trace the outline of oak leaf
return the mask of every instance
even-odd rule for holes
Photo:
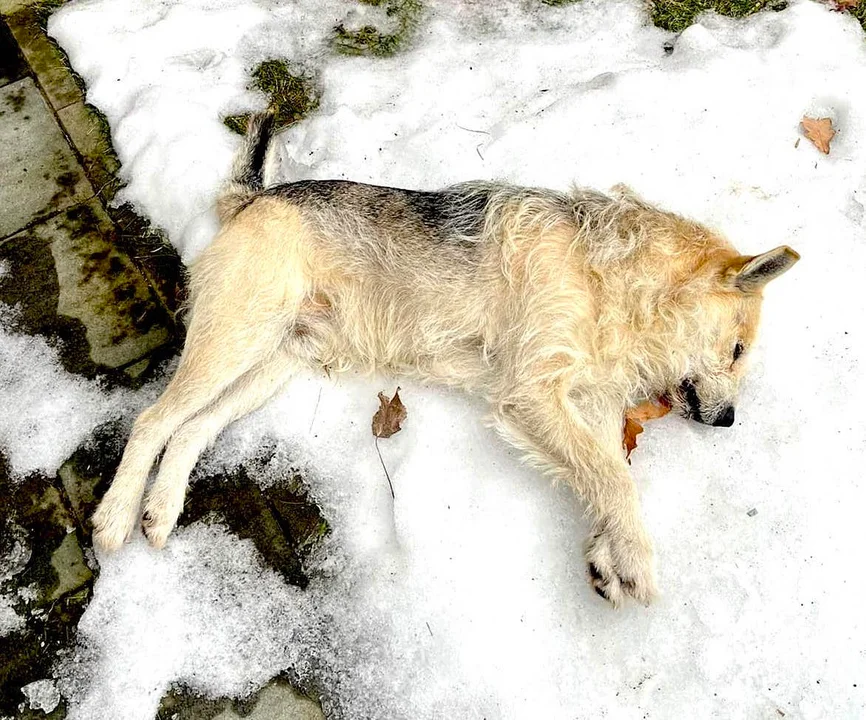
[[[401,430],[401,423],[407,418],[407,411],[399,396],[399,386],[390,400],[381,392],[377,394],[381,405],[374,415],[372,421],[372,434],[378,438],[388,438]]]
[[[829,154],[830,150],[830,142],[836,133],[832,126],[832,118],[811,118],[805,115],[800,122],[805,135],[822,153]]]
[[[671,409],[670,403],[663,399],[659,399],[657,403],[649,400],[629,409],[625,413],[623,429],[623,445],[626,455],[626,459],[630,462],[630,455],[637,446],[637,436],[643,432],[643,423],[649,420],[660,418],[669,413]]]

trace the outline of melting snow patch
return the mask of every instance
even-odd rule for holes
[[[19,615],[13,606],[16,596],[0,592],[0,637],[4,637],[14,632],[21,630],[25,627],[25,622],[23,617]]]
[[[6,456],[14,473],[20,477],[36,471],[51,475],[91,433],[99,425],[109,420],[128,417],[153,398],[153,389],[136,393],[120,390],[104,392],[98,382],[85,380],[69,374],[60,365],[56,351],[42,337],[21,335],[9,330],[14,325],[15,311],[0,305],[0,405],[4,410],[0,425],[0,448]]]
[[[720,227],[744,253],[790,243],[804,261],[767,293],[764,328],[734,428],[720,432],[668,417],[648,429],[632,466],[658,556],[663,597],[652,607],[610,611],[587,587],[580,548],[587,527],[567,489],[551,489],[481,424],[484,410],[473,399],[400,381],[409,415],[404,431],[380,446],[396,489],[393,503],[368,429],[378,390],[393,389],[394,381],[301,378],[281,397],[222,436],[209,463],[230,467],[276,436],[291,464],[302,468],[333,529],[312,563],[313,582],[304,593],[290,588],[260,564],[252,548],[216,526],[197,525],[178,532],[160,554],[137,542],[103,562],[91,605],[81,622],[82,654],[64,673],[73,718],[150,718],[171,681],[215,695],[246,694],[285,667],[322,691],[324,708],[335,717],[636,717],[648,712],[660,717],[859,716],[866,710],[860,549],[866,545],[862,467],[863,348],[866,164],[866,42],[855,20],[816,3],[792,2],[787,10],[735,21],[708,15],[676,38],[650,26],[640,0],[590,0],[554,9],[535,3],[429,1],[413,46],[392,58],[338,57],[329,44],[331,29],[359,7],[348,0],[76,0],[55,13],[49,27],[88,84],[88,99],[107,114],[128,185],[123,196],[164,229],[187,260],[213,237],[215,195],[237,143],[219,118],[265,102],[247,90],[250,69],[267,58],[283,58],[315,75],[323,91],[319,110],[281,135],[276,151],[279,179],[342,178],[417,188],[491,177],[564,189],[573,181],[601,188],[625,181],[650,200]],[[12,447],[13,466],[51,468],[91,428],[98,389],[60,376],[40,343],[3,335],[4,386],[18,411],[0,429],[0,443]],[[840,128],[828,157],[798,139],[801,116],[827,110]],[[23,401],[47,381],[65,387],[61,409]]]
[[[60,694],[57,688],[54,680],[44,679],[30,683],[22,688],[22,690],[29,704],[30,710],[41,710],[46,713],[50,713],[56,708],[60,701]]]

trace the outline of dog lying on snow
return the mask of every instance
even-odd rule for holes
[[[145,500],[141,527],[152,545],[162,547],[181,513],[189,475],[199,456],[226,425],[260,407],[301,368],[382,370],[467,389],[489,399],[496,428],[547,475],[570,483],[586,503],[594,524],[585,549],[593,588],[616,606],[628,595],[646,604],[655,592],[653,554],[622,448],[623,410],[646,399],[665,396],[681,414],[705,424],[730,427],[745,354],[754,341],[764,285],[793,266],[799,256],[787,246],[756,256],[741,256],[721,236],[696,223],[650,206],[621,187],[614,198],[587,189],[564,193],[488,182],[462,183],[437,192],[419,192],[340,181],[305,181],[264,188],[262,169],[274,126],[271,115],[254,116],[234,166],[232,182],[220,199],[221,232],[190,269],[190,313],[187,339],[177,371],[161,398],[137,418],[115,478],[94,516],[94,539],[105,549],[116,549],[133,533],[151,466],[164,447],[158,475]]]

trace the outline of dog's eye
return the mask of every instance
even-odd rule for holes
[[[740,358],[744,351],[744,346],[741,342],[737,342],[734,349],[733,353],[733,357],[734,363]]]

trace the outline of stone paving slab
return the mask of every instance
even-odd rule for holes
[[[51,689],[52,668],[58,657],[74,643],[76,627],[90,597],[93,573],[82,552],[82,536],[65,502],[57,480],[37,474],[12,480],[4,458],[0,455],[0,522],[0,601],[18,620],[17,626],[0,637],[0,717],[13,717],[23,720],[52,718],[58,720],[65,715],[65,705]]]
[[[65,132],[82,158],[86,174],[90,179],[99,198],[104,202],[110,202],[121,185],[117,175],[120,168],[120,163],[110,143],[110,135],[107,127],[101,117],[89,106],[80,100],[57,111],[57,115]]]
[[[0,14],[5,15],[11,15],[29,7],[38,6],[43,0],[0,0]]]
[[[298,694],[286,682],[276,681],[262,689],[257,697],[257,701],[251,712],[240,715],[231,708],[228,708],[215,717],[214,720],[240,720],[244,718],[248,720],[324,720],[324,716],[319,706],[311,700]]]
[[[8,236],[40,217],[81,202],[94,194],[92,188],[32,79],[24,78],[0,89],[0,209],[0,239]]]
[[[143,277],[127,255],[115,247],[113,226],[98,201],[92,200],[60,213],[15,235],[0,246],[0,258],[8,264],[8,271],[0,285],[0,302],[18,309],[18,328],[29,334],[40,334],[58,340],[61,360],[66,370],[92,376],[103,370],[121,367],[138,360],[171,339],[167,315]]]
[[[25,59],[37,77],[40,85],[55,111],[81,99],[82,92],[75,77],[65,62],[65,55],[46,35],[40,23],[40,18],[36,8],[26,7],[20,11],[7,15],[5,19]],[[26,3],[38,8],[39,3]]]
[[[203,698],[184,689],[172,691],[163,698],[158,715],[159,719],[178,720],[325,720],[320,705],[294,690],[290,684],[282,677],[277,677],[252,696],[241,700]]]

